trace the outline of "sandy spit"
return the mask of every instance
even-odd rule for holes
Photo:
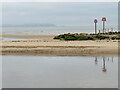
[[[118,41],[116,40],[106,40],[88,41],[67,41],[53,40],[53,37],[55,36],[41,35],[33,36],[28,36],[22,35],[24,36],[10,35],[3,35],[3,39],[4,40],[4,38],[23,38],[27,40],[16,40],[6,41],[0,41],[0,46],[2,49],[0,50],[2,55],[46,55],[63,56],[96,56],[113,55],[117,55],[118,53]]]

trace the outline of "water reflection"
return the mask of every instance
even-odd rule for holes
[[[3,72],[2,76],[2,82],[3,88],[117,88],[118,81],[118,69],[117,71],[118,65],[118,58],[116,57],[109,57],[109,62],[107,56],[103,57],[104,56],[100,57],[74,57],[64,56],[66,57],[60,56],[9,56],[5,55],[7,56],[3,56],[2,67],[3,67],[2,72]],[[114,62],[114,63],[111,62],[115,61]]]
[[[102,71],[105,72],[107,71],[106,67],[105,64],[106,66],[105,57],[103,57],[103,58],[103,67]]]
[[[98,64],[97,57],[95,57],[95,64]]]
[[[112,58],[112,64],[113,62],[113,56]]]
[[[109,62],[109,58],[108,56],[108,60]]]
[[[107,70],[106,65],[109,61],[113,63],[114,60],[113,57],[102,57],[102,72],[107,72]],[[98,57],[95,57],[95,64],[98,64]],[[108,62],[107,63],[107,61],[108,61]]]

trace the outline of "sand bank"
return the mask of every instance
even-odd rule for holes
[[[67,41],[53,40],[53,38],[54,36],[45,35],[41,35],[33,36],[34,35],[29,36],[21,35],[23,36],[11,35],[3,35],[3,38],[23,38],[28,40],[18,40],[4,41],[0,41],[0,47],[2,47],[1,51],[3,55],[48,55],[65,56],[93,56],[110,55],[117,55],[118,53],[118,41],[114,40],[115,41],[110,40],[106,40],[90,41]]]

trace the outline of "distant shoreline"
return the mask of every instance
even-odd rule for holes
[[[118,40],[101,40],[91,41],[93,40],[85,41],[68,41],[54,40],[52,35],[3,35],[2,39],[3,38],[20,38],[24,39],[26,38],[28,40],[18,40],[4,41],[0,41],[1,53],[3,55],[36,55],[41,56],[45,55],[49,56],[53,55],[51,56],[101,56],[108,55],[109,56],[113,55],[117,55],[118,53]]]

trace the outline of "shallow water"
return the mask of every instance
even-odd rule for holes
[[[118,86],[118,58],[116,57],[83,57],[77,56],[79,57],[74,56],[70,57],[71,56],[60,57],[62,56],[3,56],[2,62],[3,68],[3,88],[117,88]]]
[[[2,33],[3,34],[8,34],[23,35],[55,35],[63,33],[83,33],[87,32],[85,33],[93,32],[93,28],[91,29],[88,27],[90,30],[86,29],[82,28],[84,27],[76,26],[62,26],[58,27],[13,27],[9,28],[11,27],[7,28],[3,28]]]
[[[2,42],[3,41],[7,41],[18,40],[25,40],[27,39],[15,38],[3,38]]]

